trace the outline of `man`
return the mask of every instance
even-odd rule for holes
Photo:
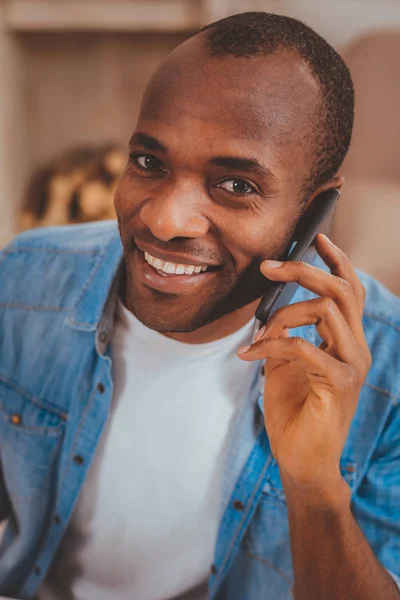
[[[353,116],[353,90],[350,75],[338,54],[314,32],[295,20],[264,13],[244,13],[214,23],[186,41],[164,60],[145,91],[126,167],[115,196],[119,233],[113,222],[33,231],[19,236],[2,252],[0,397],[1,411],[2,518],[5,522],[0,561],[0,592],[20,598],[168,600],[172,598],[234,600],[316,599],[393,600],[399,598],[400,471],[399,416],[400,301],[369,276],[355,271],[348,258],[323,235],[316,240],[320,258],[313,266],[278,262],[301,216],[324,190],[342,186],[339,170],[350,141]],[[267,280],[300,283],[292,303],[274,314],[251,347],[254,315]]]

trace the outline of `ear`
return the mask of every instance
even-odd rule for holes
[[[310,197],[307,202],[304,210],[306,210],[319,195],[323,192],[329,189],[338,189],[340,190],[345,181],[342,176],[336,176],[330,180],[316,189]]]

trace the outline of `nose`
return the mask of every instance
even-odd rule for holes
[[[151,231],[154,236],[165,242],[177,237],[195,238],[204,236],[208,232],[209,223],[203,213],[207,199],[205,193],[189,184],[175,184],[164,187],[146,201],[142,207],[140,213],[141,220]]]

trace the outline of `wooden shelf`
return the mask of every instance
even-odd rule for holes
[[[228,15],[246,10],[276,10],[283,7],[285,0],[88,0],[0,0],[4,7],[5,23],[8,30],[12,32],[92,31],[107,32],[158,32],[175,33],[193,31],[208,23]]]
[[[147,2],[130,0],[10,0],[5,5],[5,24],[8,30],[15,32],[78,31],[142,32],[181,32],[195,30],[201,26],[202,16],[202,0],[147,0]]]

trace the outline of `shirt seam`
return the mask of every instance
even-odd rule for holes
[[[0,374],[0,382],[8,386],[13,390],[38,408],[47,412],[54,414],[60,418],[61,420],[65,420],[65,413],[56,408],[50,403],[46,401],[41,401],[24,390],[7,378]]]
[[[393,400],[395,404],[397,398],[397,393],[390,392],[389,390],[386,390],[375,385],[367,382],[364,382],[364,386],[368,387],[373,390],[378,392],[387,397]]]
[[[66,307],[66,308],[50,306],[51,307],[42,306],[38,305],[34,305],[16,304],[12,303],[0,302],[0,307],[4,308],[15,309],[20,309],[37,311],[50,312],[58,312],[62,313],[71,311],[71,307]]]
[[[225,555],[225,559],[220,568],[219,573],[210,591],[213,594],[220,582],[221,576],[228,562],[229,558],[237,543],[237,540],[248,519],[249,514],[252,508],[254,499],[261,485],[262,480],[270,466],[272,461],[272,454],[260,474],[256,484],[253,489],[252,493],[247,504],[247,510],[244,512],[243,517],[238,524],[231,543],[228,548]],[[264,426],[262,421],[257,432],[257,441]],[[239,480],[234,489],[232,496],[234,496],[239,484]]]
[[[82,289],[80,294],[74,306],[71,310],[71,312],[78,311],[80,306],[91,285],[101,266],[104,257],[109,247],[113,242],[115,238],[110,238],[110,239],[101,251],[97,254],[96,258],[95,263],[89,276],[85,284]],[[89,323],[81,321],[77,321],[72,315],[68,319],[68,323],[80,326],[92,327],[96,323]]]
[[[67,474],[72,464],[74,449],[76,448],[78,440],[82,431],[84,422],[87,414],[89,411],[96,395],[96,386],[94,386],[91,393],[87,404],[83,412],[82,417],[80,421],[79,426],[76,431],[71,446],[70,459],[65,467],[64,472],[60,481],[60,490],[64,483]],[[99,378],[100,380],[105,367],[103,366],[99,374]]]
[[[390,412],[395,405],[391,404],[389,410],[387,410],[386,416],[382,423],[382,425],[380,429],[375,437],[374,442],[371,446],[369,451],[364,462],[364,468],[357,473],[357,477],[358,481],[355,483],[354,496],[356,495],[359,487],[362,481],[367,474],[371,466],[373,457],[375,452],[380,444],[381,438],[387,422]]]
[[[244,548],[243,546],[244,551],[248,557],[261,563],[275,571],[279,576],[281,576],[284,581],[289,584],[292,584],[292,580],[277,567],[272,563],[264,558],[259,556],[255,554],[250,550],[248,546],[248,542],[244,541]]]
[[[83,251],[43,247],[28,248],[24,247],[16,247],[11,245],[9,248],[4,250],[4,255],[8,255],[22,253],[45,253],[67,255],[76,255],[78,256],[83,255],[95,256],[99,253],[100,249]]]
[[[400,333],[400,326],[386,318],[379,315],[376,315],[372,313],[368,312],[364,312],[362,316],[367,317],[371,319],[379,321],[394,328],[396,331]]]
[[[62,446],[63,441],[62,430],[57,439],[57,443],[54,449],[49,468],[44,481],[41,487],[37,492],[41,494],[46,490],[51,482],[51,474],[55,463],[59,455],[60,449]],[[14,500],[16,504],[24,504],[30,502],[32,502],[32,498],[34,498],[34,495],[28,497],[26,496],[21,496],[11,495],[7,489],[7,493],[12,501]]]

